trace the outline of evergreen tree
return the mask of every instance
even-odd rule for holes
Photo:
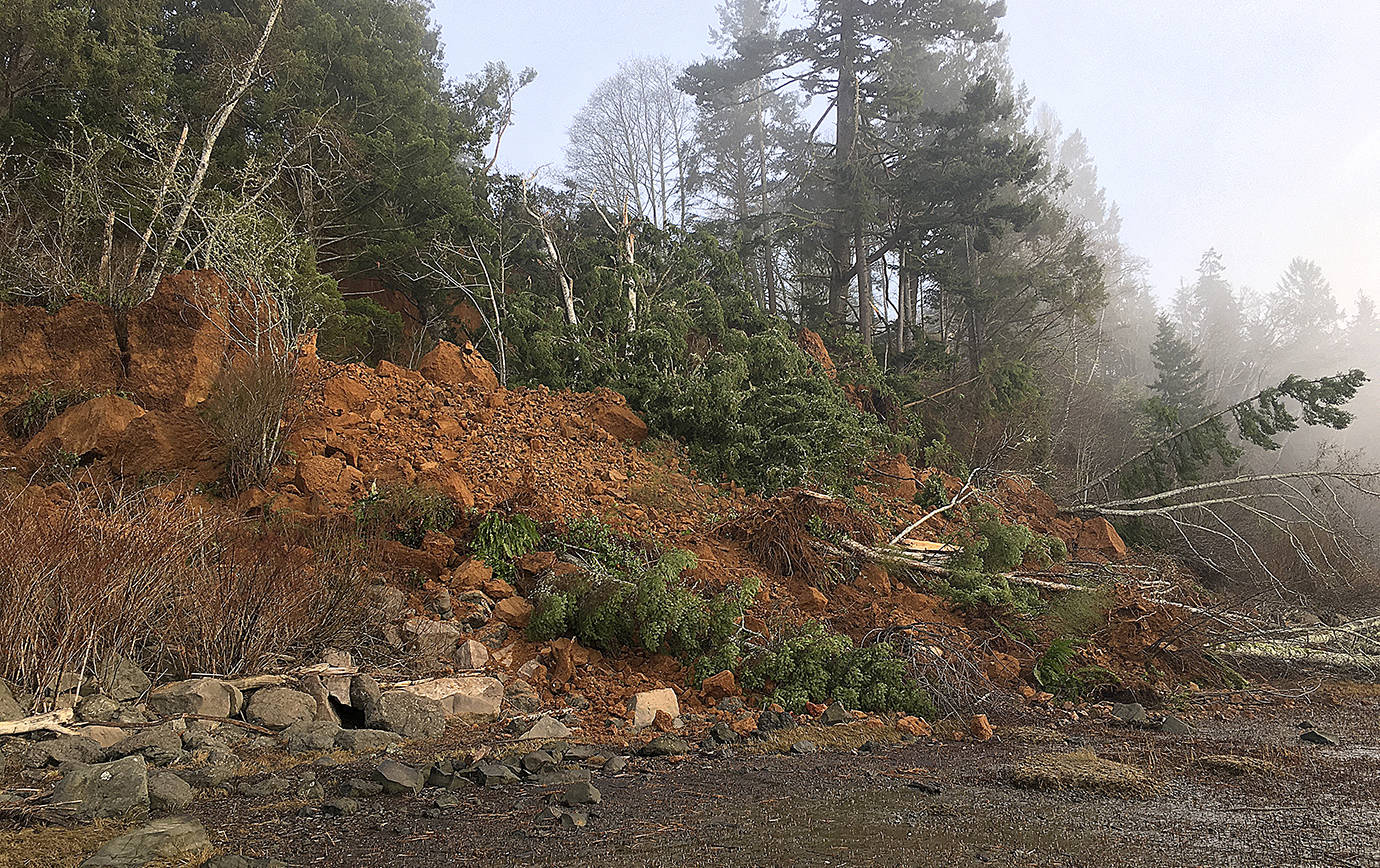
[[[1338,357],[1341,315],[1331,287],[1316,262],[1302,258],[1295,258],[1290,263],[1269,300],[1269,314],[1278,336],[1278,353],[1274,357],[1276,366],[1273,370],[1296,371],[1311,374],[1334,368]]]

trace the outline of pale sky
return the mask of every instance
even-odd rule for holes
[[[1003,30],[1009,35],[1012,67],[1037,101],[1050,105],[1068,130],[1081,129],[1087,137],[1104,185],[1121,209],[1127,246],[1150,261],[1152,281],[1162,298],[1192,275],[1202,251],[1213,245],[1222,253],[1232,282],[1268,291],[1294,255],[1316,259],[1344,302],[1361,289],[1380,296],[1380,0],[1010,0]],[[538,79],[518,97],[517,123],[504,140],[501,166],[524,173],[544,164],[558,169],[570,119],[596,84],[632,54],[662,54],[686,63],[708,53],[708,28],[715,22],[714,0],[502,0],[490,3],[437,1],[435,15],[442,28],[451,74],[462,78],[490,59],[538,69]]]

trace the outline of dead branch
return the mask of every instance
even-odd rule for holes
[[[0,736],[25,734],[33,732],[48,731],[66,735],[76,735],[77,731],[69,727],[75,720],[75,712],[73,708],[64,708],[12,721],[0,721]]]

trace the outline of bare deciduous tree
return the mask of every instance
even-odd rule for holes
[[[616,73],[601,83],[572,122],[565,154],[569,180],[602,204],[615,210],[628,206],[655,225],[664,226],[676,216],[683,225],[687,209],[687,183],[692,157],[691,139],[695,110],[694,102],[674,84],[681,71],[666,57],[642,57],[623,62]]]

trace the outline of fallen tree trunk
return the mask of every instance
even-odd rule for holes
[[[18,735],[41,731],[50,731],[66,735],[74,735],[78,732],[66,725],[75,722],[75,711],[71,708],[66,708],[31,716],[17,720],[0,722],[0,736],[11,735]]]
[[[1380,671],[1380,655],[1373,655],[1330,651],[1279,640],[1260,641],[1222,644],[1213,648],[1217,653],[1240,659],[1251,659],[1277,662],[1310,664],[1373,674]]]

